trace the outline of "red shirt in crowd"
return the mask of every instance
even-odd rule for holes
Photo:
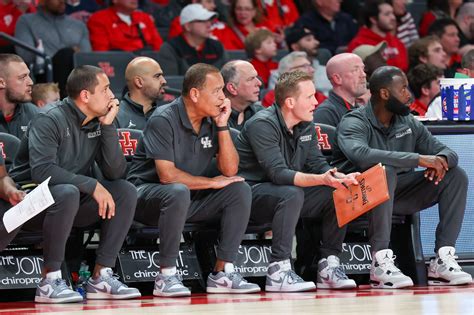
[[[259,7],[263,3],[265,4],[265,8],[262,8],[265,16],[267,19],[269,24],[271,24],[273,29],[282,29],[293,24],[299,17],[299,13],[297,8],[293,0],[268,0],[264,1],[258,1]]]
[[[94,51],[106,51],[113,50],[134,51],[145,48],[144,40],[151,50],[159,50],[163,41],[156,28],[152,17],[148,14],[140,11],[136,11],[131,14],[131,23],[130,25],[123,21],[118,15],[117,11],[112,7],[93,13],[88,22],[88,27],[90,34],[90,42]],[[140,29],[144,39],[141,38],[138,27]]]
[[[220,41],[226,50],[241,50],[245,49],[244,41],[246,37],[249,33],[245,27],[237,23],[234,27],[232,27],[224,23],[214,24],[212,30],[212,35],[216,40]],[[257,28],[265,28],[274,31],[274,27],[267,22],[263,22],[256,25]]]
[[[17,8],[12,2],[7,4],[0,4],[0,32],[3,32],[9,35],[14,36],[15,27],[18,19],[24,13]],[[33,13],[37,11],[35,7],[32,3],[25,13]],[[9,43],[0,39],[0,46],[8,45]]]
[[[416,113],[420,116],[425,116],[428,108],[428,105],[423,103],[419,99],[415,99],[415,101],[410,105],[410,109],[411,111]]]
[[[251,58],[250,62],[254,67],[263,82],[263,86],[267,88],[269,79],[272,70],[274,70],[278,68],[278,63],[272,60],[265,61],[261,61],[255,58]]]
[[[271,90],[267,92],[262,100],[262,106],[267,107],[271,106],[275,101],[275,90]],[[322,93],[317,91],[315,94],[315,97],[318,102],[318,104],[320,104],[325,100],[328,98]]]
[[[428,32],[429,28],[437,18],[435,14],[431,11],[428,11],[423,14],[423,15],[420,22],[419,31],[420,38],[428,35]]]
[[[361,27],[355,38],[350,42],[347,48],[347,52],[352,52],[356,48],[361,45],[376,45],[383,41],[387,41],[387,46],[383,53],[383,55],[386,60],[388,65],[395,66],[401,69],[406,72],[408,69],[408,58],[406,48],[402,42],[395,36],[389,33],[387,33],[385,37],[380,36],[368,28],[366,27]]]

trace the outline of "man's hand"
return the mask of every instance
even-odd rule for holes
[[[111,125],[113,122],[118,113],[119,109],[119,101],[116,99],[112,99],[108,104],[107,106],[108,110],[107,114],[98,118],[101,124],[104,125]]]
[[[348,174],[347,175],[339,172],[337,172],[337,168],[333,168],[324,173],[323,176],[325,185],[328,186],[338,189],[339,188],[348,188],[348,185],[358,185],[358,182],[355,177],[361,174],[357,172]]]
[[[6,192],[6,195],[10,204],[14,206],[23,200],[26,195],[27,194],[23,191],[19,190],[15,188],[16,189],[12,189]]]
[[[431,181],[435,180],[435,185],[442,181],[446,173],[449,169],[447,161],[445,157],[441,156],[434,156],[420,155],[419,160],[419,166],[428,168],[427,169],[424,174],[427,179]]]
[[[231,104],[229,99],[227,98],[226,97],[223,103],[220,107],[221,111],[219,115],[213,118],[216,124],[218,127],[222,127],[227,126],[228,120],[231,114]]]
[[[212,179],[212,183],[213,181],[212,188],[213,189],[220,189],[225,187],[231,184],[236,182],[240,182],[244,181],[244,178],[239,176],[233,176],[229,177],[221,175],[213,178]]]
[[[115,214],[115,203],[110,193],[106,190],[104,186],[97,182],[96,188],[93,193],[92,196],[96,201],[98,205],[98,210],[99,216],[103,219],[111,219]]]

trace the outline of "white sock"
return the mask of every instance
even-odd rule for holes
[[[48,272],[46,275],[46,279],[48,279],[53,280],[62,278],[62,274],[61,270],[57,270],[59,271]]]
[[[162,275],[167,276],[167,277],[175,275],[177,271],[176,268],[177,267],[169,267],[165,268],[161,268],[161,271]]]

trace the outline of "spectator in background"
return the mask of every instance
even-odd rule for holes
[[[148,119],[157,107],[156,102],[161,98],[164,93],[163,87],[166,83],[161,67],[154,59],[147,57],[137,57],[128,64],[125,72],[125,76],[127,83],[128,91],[124,96],[120,103],[120,108],[115,121],[116,128],[126,128],[143,130]]]
[[[169,25],[168,39],[171,39],[180,35],[181,35],[183,31],[180,20],[180,16],[178,14],[171,22],[170,27]],[[187,4],[198,3],[202,5],[207,10],[212,12],[216,11],[216,5],[215,0],[188,0],[184,2]],[[216,15],[216,17],[213,21],[213,28],[215,23],[217,23],[220,25],[224,25],[223,23],[218,20]],[[220,26],[214,26],[217,27],[222,27]]]
[[[53,103],[60,100],[59,88],[57,83],[39,83],[33,85],[32,92],[32,102],[40,108],[42,108],[49,104]]]
[[[66,14],[73,18],[83,22],[87,24],[91,14],[103,8],[104,8],[104,2],[100,0],[66,0]]]
[[[460,66],[461,58],[463,57],[459,54],[460,40],[459,35],[459,31],[457,25],[455,21],[450,19],[441,19],[434,22],[431,26],[429,30],[429,35],[436,35],[440,40],[442,46],[447,55],[447,67],[445,70],[445,75],[448,79],[454,77],[455,72]]]
[[[115,50],[128,51],[151,50],[159,50],[163,42],[157,30],[151,15],[138,10],[138,0],[112,0],[112,6],[106,9],[101,10],[91,15],[87,25],[89,29],[92,47],[94,51],[106,51]]]
[[[271,59],[277,55],[277,46],[274,38],[274,34],[270,31],[265,29],[260,29],[250,34],[245,40],[245,49],[250,61],[257,71],[258,74],[262,80],[265,88],[268,86],[269,79],[272,71],[278,67],[278,63]]]
[[[260,88],[262,84],[258,77],[257,72],[251,63],[241,60],[236,60],[226,63],[221,70],[221,74],[224,80],[224,95],[230,100],[232,111],[228,121],[229,126],[236,129],[241,130],[245,122],[249,119],[256,113],[264,108],[259,101]]]
[[[427,3],[428,10],[423,15],[420,22],[419,35],[422,37],[428,35],[430,26],[434,23],[433,22],[439,19],[449,18],[454,19],[459,8],[462,4],[464,0],[428,0]]]
[[[392,5],[397,22],[396,35],[403,43],[407,49],[410,47],[413,42],[419,39],[418,31],[413,17],[412,17],[411,13],[407,11],[406,6],[407,0],[389,0],[388,2]]]
[[[263,12],[265,17],[272,26],[272,28],[279,32],[283,31],[287,26],[292,26],[299,17],[299,13],[297,8],[293,0],[268,0],[266,1],[259,1],[259,4]]]
[[[245,48],[244,40],[251,33],[263,28],[264,29],[274,30],[273,29],[269,22],[264,18],[263,13],[257,3],[257,0],[230,0],[230,12],[228,25],[220,25],[214,28],[212,32],[214,37],[215,37],[221,42],[225,49],[230,50],[240,50]]]
[[[439,96],[440,90],[439,80],[443,77],[443,71],[440,69],[430,64],[420,64],[408,71],[407,77],[410,89],[415,98],[414,102],[410,105],[411,113],[417,116],[425,116],[429,106],[436,97]]]
[[[36,12],[36,8],[33,0],[7,0],[0,3],[0,32],[3,32],[11,36],[14,36],[15,27],[18,19],[22,14],[31,13]],[[0,40],[0,53],[15,53],[14,45],[4,40]]]
[[[461,69],[458,69],[458,70],[455,75],[455,78],[474,78],[474,49],[472,49],[466,53],[463,57],[461,63]]]
[[[314,81],[317,85],[317,89],[327,95],[332,88],[332,86],[327,77],[326,72],[326,67],[320,64],[319,59],[317,58],[319,50],[318,50],[320,43],[314,36],[314,35],[309,29],[298,26],[294,26],[289,28],[285,31],[286,35],[285,37],[288,49],[291,51],[304,51],[312,63],[314,70]],[[276,79],[274,81],[270,80],[269,88],[274,88]]]
[[[370,77],[375,70],[381,66],[387,65],[386,61],[383,57],[383,52],[387,46],[386,42],[382,42],[377,45],[373,46],[374,45],[362,45],[356,48],[353,53],[360,57],[364,63],[366,76]]]
[[[292,72],[298,70],[310,75],[314,76],[314,69],[306,53],[302,51],[293,51],[281,59],[278,65],[278,71],[274,72],[275,76],[271,76],[277,81],[281,75],[288,72]],[[275,92],[273,88],[267,92],[262,101],[262,105],[265,107],[271,106],[275,101]],[[327,98],[322,92],[318,91],[318,81],[313,80],[316,90],[315,97],[319,105],[323,101]]]
[[[355,99],[367,93],[367,85],[366,74],[364,71],[364,63],[360,57],[351,53],[344,53],[336,55],[329,60],[326,68],[328,77],[333,86],[333,90],[329,93],[329,98],[317,107],[313,114],[315,123],[321,123],[337,127],[343,115],[348,112],[358,107]]]
[[[313,0],[315,8],[313,10],[302,15],[296,23],[310,30],[314,34],[316,39],[320,42],[320,47],[330,50],[332,54],[335,54],[338,48],[345,47],[352,39],[356,35],[358,27],[351,16],[340,11],[341,0]]]
[[[421,63],[426,64],[431,64],[443,70],[447,69],[447,55],[442,46],[440,42],[438,37],[434,36],[427,36],[418,40],[411,45],[408,51],[410,69],[416,66]]]
[[[219,68],[225,63],[226,59],[224,48],[220,42],[210,38],[212,20],[218,15],[214,12],[208,11],[200,4],[191,4],[182,9],[180,16],[180,21],[183,28],[183,33],[169,41],[164,43],[159,52],[159,58],[163,71],[168,75],[184,75],[189,67],[197,63],[204,63],[211,64]]]
[[[466,3],[461,6],[456,16],[456,22],[460,30],[459,35],[460,39],[461,55],[473,48],[474,40],[474,3]]]
[[[0,132],[8,133],[20,138],[26,133],[30,120],[40,111],[37,107],[31,103],[31,97],[33,81],[30,77],[30,72],[27,66],[19,56],[12,54],[0,54]]]
[[[376,45],[383,41],[387,42],[387,46],[383,53],[388,65],[396,66],[404,71],[408,70],[408,61],[406,48],[400,40],[392,34],[396,29],[396,20],[392,6],[383,0],[373,0],[366,2],[363,15],[365,26],[361,27],[361,28],[356,36],[348,45],[348,52],[352,52],[357,47],[364,44],[372,45]]]

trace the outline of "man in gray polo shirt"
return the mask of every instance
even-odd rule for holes
[[[438,140],[417,120],[410,113],[411,95],[405,74],[397,67],[383,66],[374,71],[370,79],[371,102],[366,106],[351,112],[344,116],[338,126],[337,142],[334,146],[334,164],[344,171],[365,170],[378,163],[385,164],[390,199],[369,212],[369,241],[371,246],[373,260],[370,274],[371,284],[373,288],[401,288],[414,285],[412,280],[401,272],[394,264],[395,257],[389,248],[392,220],[392,214],[409,215],[438,203],[440,221],[437,227],[435,245],[436,257],[431,260],[428,269],[428,283],[434,285],[455,285],[472,283],[472,276],[462,271],[456,260],[454,247],[461,228],[466,204],[468,181],[465,171],[459,167],[457,154]],[[419,166],[426,170],[414,171]]]
[[[176,264],[181,236],[185,222],[220,222],[222,232],[218,243],[216,264],[207,281],[207,293],[244,293],[257,292],[261,289],[257,285],[249,283],[234,271],[233,262],[247,226],[251,208],[251,190],[242,177],[236,176],[239,158],[229,133],[228,120],[231,112],[230,103],[225,97],[223,92],[224,82],[218,69],[211,65],[199,63],[189,68],[184,77],[182,96],[170,104],[159,107],[148,120],[143,137],[139,142],[129,173],[128,179],[137,186],[138,192],[136,219],[142,223],[158,225],[160,232],[160,274],[155,278],[154,296],[190,296],[190,290],[184,286],[176,273]],[[216,165],[222,175],[211,178],[205,176],[216,155]]]
[[[254,67],[250,62],[241,60],[235,60],[227,63],[222,67],[221,72],[225,83],[224,92],[231,103],[232,112],[229,121],[229,126],[237,130],[241,130],[245,122],[256,113],[264,108],[259,101],[260,88],[262,84]]]
[[[71,290],[63,279],[60,268],[64,258],[66,243],[73,226],[78,227],[86,227],[100,223],[100,241],[96,254],[96,262],[93,273],[86,286],[87,299],[126,299],[140,296],[140,292],[134,288],[129,288],[118,280],[112,271],[119,251],[133,220],[137,194],[134,186],[122,178],[126,175],[126,162],[119,144],[117,132],[113,122],[118,110],[118,101],[111,92],[108,77],[100,68],[89,66],[82,66],[73,70],[69,76],[66,85],[69,97],[37,116],[31,123],[27,134],[23,139],[10,174],[16,182],[40,183],[50,177],[49,187],[55,203],[43,212],[25,224],[25,228],[43,230],[44,254],[43,278],[38,285],[35,298],[36,302],[53,303],[79,302],[83,300],[79,293]],[[96,161],[105,179],[99,181],[92,176],[92,167]],[[8,237],[13,237],[11,232]]]
[[[275,88],[276,104],[254,115],[246,124],[237,138],[236,145],[240,156],[239,173],[252,186],[252,204],[251,221],[260,223],[272,222],[273,235],[271,260],[268,269],[266,287],[266,291],[290,292],[311,290],[315,288],[314,282],[305,282],[292,271],[290,261],[293,237],[299,217],[310,218],[322,217],[322,242],[318,276],[318,288],[328,288],[335,289],[355,287],[355,282],[347,278],[340,265],[338,255],[342,249],[342,244],[345,234],[345,228],[338,228],[332,195],[333,188],[338,188],[350,183],[358,184],[353,174],[345,175],[330,167],[318,148],[315,126],[312,122],[314,110],[317,104],[312,75],[297,71],[285,73],[278,80]]]
[[[30,121],[39,111],[38,107],[31,103],[31,97],[33,82],[30,76],[30,72],[27,66],[24,62],[22,58],[14,54],[0,54],[0,132],[9,133],[19,138],[23,136],[27,130]]]

